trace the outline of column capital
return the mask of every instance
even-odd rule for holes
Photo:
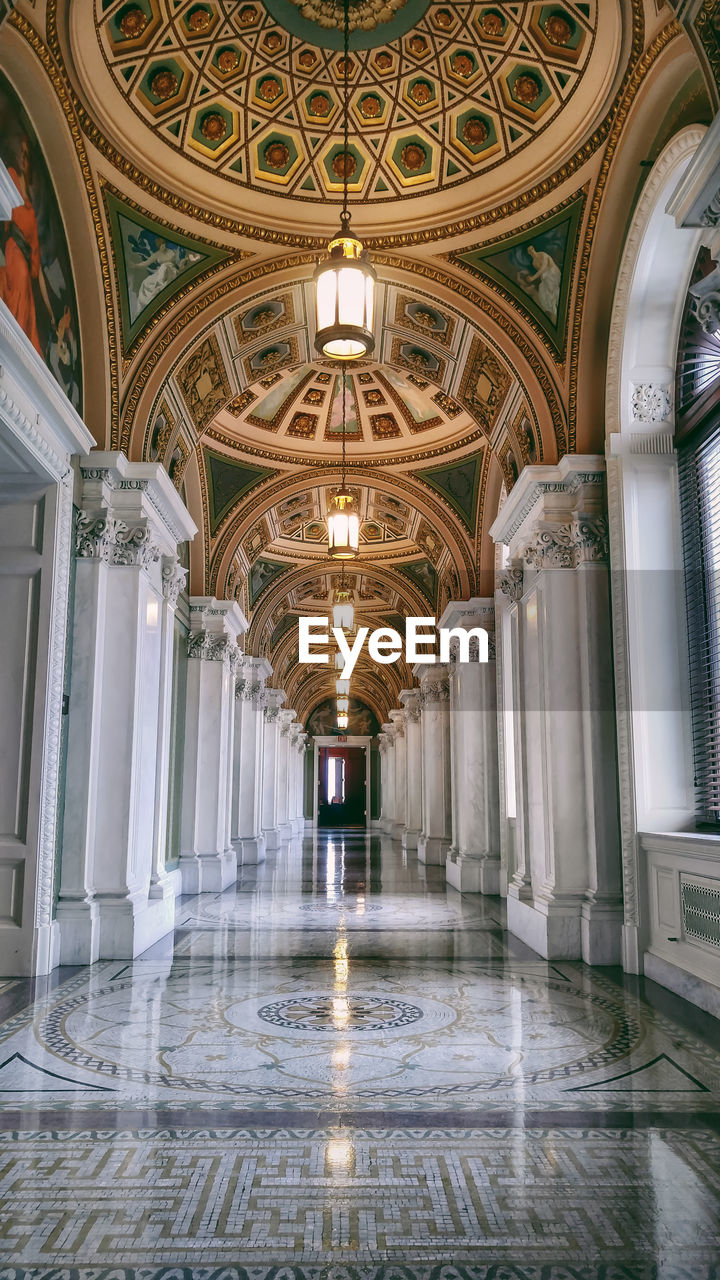
[[[606,507],[605,486],[605,459],[599,455],[565,455],[556,466],[529,466],[524,469],[490,530],[493,540],[509,547],[511,561],[524,561],[526,550],[540,532],[605,514]]]
[[[161,574],[163,595],[172,609],[176,608],[179,595],[185,587],[188,573],[179,563],[176,556],[163,556]]]
[[[203,632],[219,636],[227,636],[236,642],[239,635],[243,634],[248,628],[247,620],[235,600],[218,600],[213,597],[203,597],[191,596],[188,601],[190,618],[190,633]]]
[[[524,590],[524,569],[520,566],[510,566],[499,575],[498,582],[498,590],[512,603],[518,603],[522,598]]]
[[[538,570],[546,568],[575,568],[584,563],[606,563],[609,555],[608,530],[607,517],[600,515],[575,515],[568,523],[560,525],[545,525],[536,531],[524,549],[524,561],[527,566]]]
[[[420,689],[408,689],[400,691],[399,700],[403,706],[405,714],[405,723],[419,723],[421,714],[420,695]]]
[[[394,727],[396,738],[403,739],[405,736],[405,713],[404,709],[397,709],[389,711],[390,719]]]
[[[197,528],[163,466],[157,463],[130,462],[122,452],[94,450],[80,458],[78,463],[82,484],[82,506],[90,511],[106,508],[113,517],[131,527],[144,518],[149,524],[152,538],[164,553],[174,553],[178,543],[192,539],[197,532]]]
[[[281,706],[284,701],[286,696],[285,691],[271,688],[266,688],[264,695],[264,718],[267,723],[274,723],[279,719]]]

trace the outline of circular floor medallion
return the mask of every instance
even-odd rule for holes
[[[423,1018],[423,1010],[416,1005],[395,999],[364,996],[314,997],[310,996],[289,999],[268,1004],[256,1010],[258,1017],[266,1022],[286,1029],[328,1031],[376,1031],[406,1026]]]

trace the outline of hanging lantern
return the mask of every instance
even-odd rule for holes
[[[336,670],[342,671],[345,664],[345,659],[342,653],[338,651],[335,655],[334,661]]]
[[[333,626],[347,632],[354,626],[354,608],[350,598],[350,591],[343,589],[338,589],[335,594],[335,602],[333,608]]]
[[[360,241],[349,233],[349,214],[344,210],[340,234],[328,244],[328,257],[315,269],[316,317],[315,348],[326,358],[347,361],[351,361],[370,356],[374,347],[373,324],[376,274]]]
[[[338,713],[337,718],[337,724],[339,729],[346,730],[348,727],[349,719],[347,713]]]
[[[349,695],[350,691],[350,680],[348,679],[337,678],[335,683],[336,687],[336,695]]]
[[[328,554],[335,559],[351,559],[357,557],[359,550],[359,527],[360,523],[355,498],[347,491],[343,476],[343,483],[339,492],[335,494],[331,502],[328,517]]]
[[[314,275],[316,302],[316,324],[315,347],[325,358],[352,361],[371,355],[374,347],[373,325],[376,275],[363,244],[350,232],[349,179],[356,165],[349,147],[350,92],[349,87],[350,60],[349,56],[350,8],[349,0],[344,0],[343,124],[343,149],[336,158],[342,159],[343,199],[339,234],[329,242],[327,258],[317,265]]]
[[[349,710],[349,698],[346,696],[339,696],[337,699],[337,711],[340,713],[347,713]]]

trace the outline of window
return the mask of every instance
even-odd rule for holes
[[[678,363],[676,397],[678,416],[676,440],[679,459],[681,511],[689,644],[692,725],[698,819],[703,824],[720,825],[720,335],[703,331],[694,314],[692,286],[684,316]],[[714,267],[705,248],[700,255],[693,274],[693,285],[709,276]]]

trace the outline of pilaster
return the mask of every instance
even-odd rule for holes
[[[175,888],[165,873],[165,837],[172,661],[172,615],[184,577],[177,563],[177,544],[195,535],[195,527],[162,466],[128,462],[122,454],[97,452],[80,459],[81,508],[76,523],[76,573],[62,872],[57,915],[61,928],[61,963],[90,963],[99,958],[128,958],[138,954],[173,928]]]
[[[464,602],[450,602],[438,624],[443,628],[484,629],[488,634],[489,661],[479,662],[477,641],[470,644],[470,662],[460,662],[457,641],[452,643],[450,670],[450,716],[452,793],[452,845],[447,857],[446,874],[448,883],[461,892],[477,892],[498,895],[500,887],[499,796],[497,713],[495,657],[495,608],[493,599],[474,599]]]
[[[265,859],[265,839],[262,829],[262,789],[263,715],[265,700],[265,683],[273,670],[265,658],[245,656],[241,658],[235,689],[235,725],[233,759],[233,780],[231,842],[236,852],[238,864],[256,864]]]
[[[522,833],[532,886],[532,901],[522,900],[513,882],[508,889],[508,928],[546,957],[584,958],[588,963],[614,964],[620,962],[622,917],[617,789],[617,762],[613,704],[607,531],[603,458],[566,456],[556,468],[526,468],[490,532],[509,548],[512,567],[523,572],[520,624],[522,635],[522,776],[517,780],[527,806]]]
[[[237,639],[247,628],[247,622],[236,602],[204,597],[191,597],[189,634],[181,847],[180,861],[184,892],[221,891],[234,882],[237,874],[237,856],[231,844],[231,807],[236,673],[241,657]]]
[[[395,794],[393,832],[396,837],[402,839],[405,833],[407,817],[407,763],[405,721],[405,715],[404,710],[391,710],[390,719],[394,727],[395,769]]]
[[[389,835],[394,835],[396,827],[396,756],[395,745],[396,733],[394,724],[386,721],[381,727],[384,735],[385,745],[385,787],[383,795],[382,818],[382,828]]]
[[[406,779],[406,805],[405,824],[402,835],[402,842],[404,849],[417,850],[423,823],[423,812],[422,803],[423,793],[422,782],[423,764],[421,718],[420,691],[416,689],[400,691],[400,699],[404,712]]]
[[[278,814],[277,779],[278,747],[281,723],[280,718],[280,709],[286,697],[284,690],[267,689],[265,694],[262,765],[262,828],[268,850],[277,850],[280,846],[280,838]]]
[[[445,865],[451,842],[451,780],[450,763],[449,669],[446,664],[424,664],[414,666],[413,673],[420,682],[420,692],[423,774],[423,826],[418,842],[418,857],[421,862],[440,865]]]

